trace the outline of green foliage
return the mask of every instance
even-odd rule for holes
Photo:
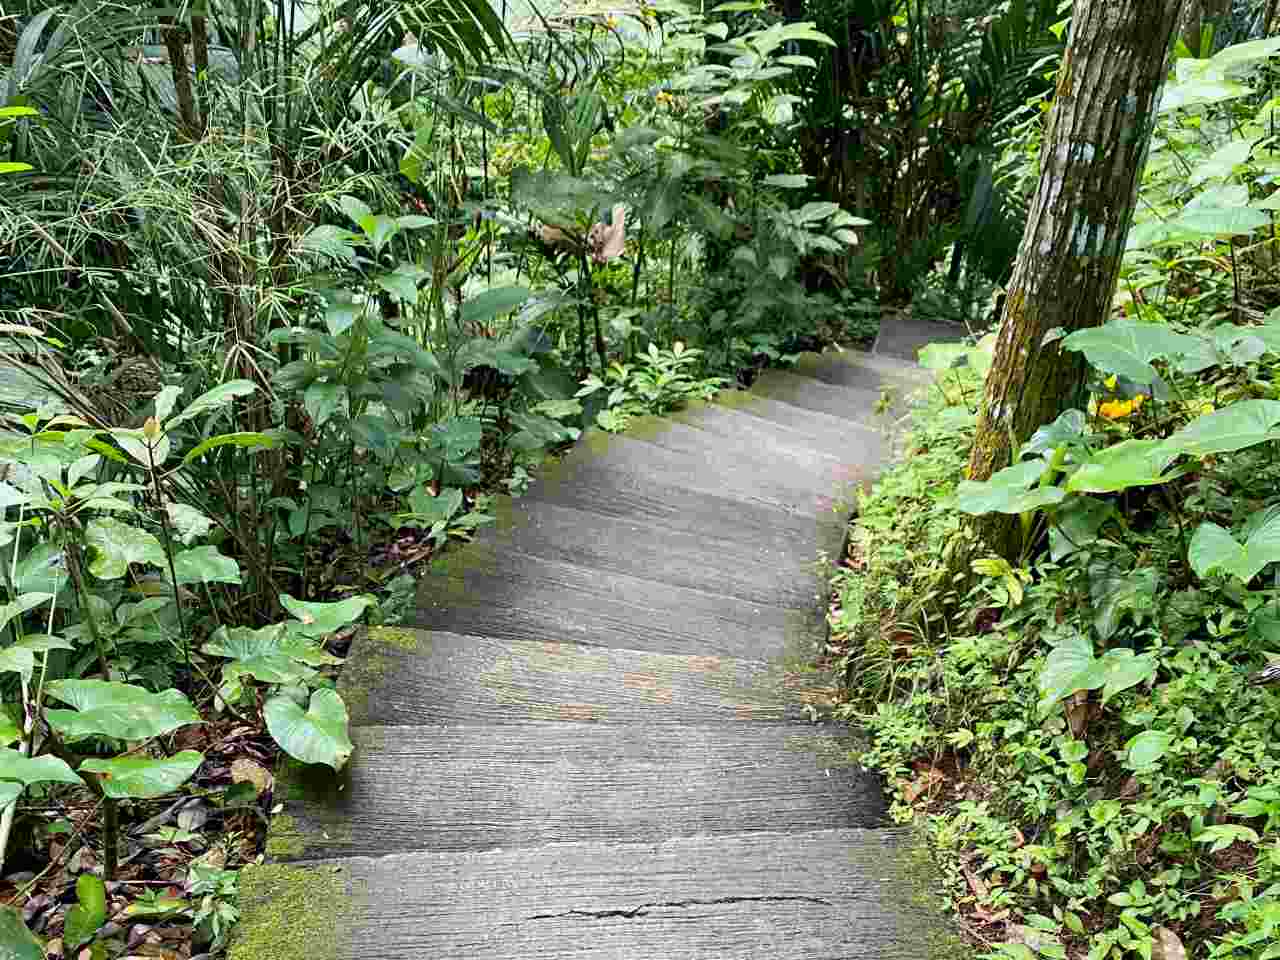
[[[587,398],[607,390],[606,408],[597,414],[597,425],[612,432],[622,431],[631,417],[640,414],[661,414],[678,408],[693,399],[707,399],[719,389],[723,381],[718,377],[694,379],[702,352],[677,341],[670,350],[662,350],[652,343],[646,352],[638,354],[633,364],[612,363],[603,380],[593,375],[586,378],[576,397]]]

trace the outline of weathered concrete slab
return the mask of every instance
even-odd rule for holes
[[[839,387],[816,380],[811,377],[782,370],[768,370],[755,382],[751,392],[755,395],[859,423],[869,423],[868,411],[875,411],[885,395],[882,385],[858,387]]]
[[[544,465],[524,497],[586,512],[656,524],[725,541],[749,544],[753,551],[775,544],[809,545],[811,554],[818,543],[827,543],[842,530],[843,522],[820,511],[857,471],[851,467],[846,473],[832,461],[829,476],[821,481],[771,482],[766,471],[778,468],[745,457],[737,462],[725,456],[718,465],[685,451],[672,451],[636,439],[592,432],[564,460]],[[717,435],[685,427],[713,442]]]
[[[661,842],[671,838],[885,826],[886,809],[880,780],[863,772],[849,756],[859,745],[844,726],[801,723],[615,724],[604,730],[588,722],[528,724],[362,727],[352,733],[358,760],[349,777],[336,786],[331,776],[288,771],[276,788],[294,832],[275,834],[276,847],[283,860],[323,859],[338,856],[376,856],[420,850],[447,851],[505,849],[575,841],[585,837],[604,842]]]
[[[549,560],[482,543],[465,546],[432,567],[420,583],[417,608],[409,617],[410,626],[503,639],[564,642],[653,652],[772,659],[789,649],[811,650],[826,634],[821,608],[809,598],[794,609],[764,602],[758,597],[746,598],[676,586],[659,579],[628,575]],[[815,595],[822,586],[814,579]]]
[[[691,404],[686,411],[673,414],[673,418],[706,429],[713,429],[720,412],[748,417],[757,423],[748,425],[749,429],[786,431],[785,443],[808,446],[848,459],[855,458],[866,463],[880,463],[885,446],[884,429],[892,424],[892,417],[869,415],[861,422],[848,420],[743,391],[724,391],[711,402]],[[718,415],[714,420],[711,415],[713,411]]]
[[[827,704],[832,693],[827,679],[805,672],[806,663],[741,659],[710,654],[678,655],[593,647],[547,639],[542,641],[514,641],[436,631],[373,628],[359,639],[339,685],[356,725],[418,725],[459,722],[514,723],[549,721],[604,723],[692,723],[783,720],[802,717],[804,704]]]
[[[962,325],[946,324],[914,317],[907,312],[894,315],[885,315],[882,319],[878,336],[872,351],[875,355],[897,358],[909,362],[917,361],[919,349],[933,342],[953,342],[961,339],[968,333]]]
[[[550,560],[735,597],[759,604],[798,608],[814,606],[825,591],[815,572],[804,574],[815,558],[810,546],[766,544],[758,548],[705,528],[692,533],[661,525],[614,518],[539,501],[521,499],[515,506],[509,498],[497,498],[498,525],[484,528],[477,540],[495,552],[510,550]],[[464,572],[479,556],[462,550],[446,552],[440,563],[453,572]]]
[[[885,390],[901,395],[931,383],[931,372],[917,365],[892,357],[845,350],[830,350],[820,354],[812,353],[804,354],[789,372],[810,377],[822,382],[849,388]]]
[[[932,955],[937,944],[935,918],[918,901],[899,864],[904,836],[896,830],[842,830],[694,837],[630,844],[589,841],[477,852],[413,853],[320,862],[307,867],[276,865],[246,868],[240,881],[245,918],[228,960],[423,960],[568,960],[921,960]],[[272,910],[280,901],[296,904],[298,919]]]

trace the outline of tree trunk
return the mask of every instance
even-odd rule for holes
[[[1016,446],[1071,405],[1079,405],[1086,367],[1080,355],[1043,342],[1046,333],[1056,328],[1071,331],[1103,324],[1108,318],[1167,65],[1168,53],[1183,0],[1078,0],[1041,154],[1041,175],[1011,279],[968,470],[970,478],[982,481],[1011,463]],[[1018,517],[994,515],[978,518],[975,533],[989,549],[1015,562],[1021,547]]]

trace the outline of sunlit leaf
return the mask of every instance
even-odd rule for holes
[[[135,756],[125,756],[108,759],[90,758],[82,762],[81,770],[97,774],[106,796],[121,799],[142,799],[160,797],[171,793],[193,776],[203,762],[203,754],[188,749],[165,759]]]
[[[137,526],[119,521],[109,517],[96,517],[88,523],[85,532],[85,543],[94,552],[88,569],[96,578],[107,580],[116,579],[125,575],[130,564],[146,564],[163,565],[167,562],[163,547],[155,536]]]
[[[328,765],[336,771],[345,765],[354,749],[348,733],[349,718],[346,706],[335,691],[321,688],[312,694],[309,707],[305,712],[295,701],[286,696],[276,696],[266,702],[263,712],[269,732],[282,749],[291,756],[305,763]]]
[[[76,740],[91,736],[105,736],[125,740],[139,740],[148,739],[200,721],[199,715],[181,692],[172,690],[154,693],[130,684],[92,679],[74,680],[51,681],[45,688],[52,697],[71,706],[72,710],[51,709],[46,712],[47,720],[67,739]]]

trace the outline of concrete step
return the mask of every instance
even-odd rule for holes
[[[666,653],[772,659],[789,649],[812,650],[825,636],[825,623],[816,598],[824,587],[814,577],[811,596],[793,608],[767,603],[760,597],[741,597],[677,586],[663,580],[580,566],[481,543],[454,548],[421,579],[416,610],[408,616],[409,626],[503,639],[571,642],[585,645]]]
[[[686,529],[608,516],[525,498],[514,504],[508,497],[496,498],[497,525],[482,528],[476,541],[495,555],[507,550],[577,566],[733,597],[767,606],[808,609],[821,602],[826,590],[813,568],[815,539],[798,543],[778,542],[744,543],[729,524],[697,523],[691,516]],[[488,556],[448,550],[439,561],[452,572],[461,572],[475,560],[488,563]]]
[[[444,726],[359,727],[351,734],[357,750],[351,774],[337,785],[331,774],[287,771],[276,787],[287,817],[275,830],[273,847],[287,860],[386,855],[420,850],[447,851],[510,849],[591,838],[598,842],[658,843],[672,838],[884,826],[886,812],[879,778],[864,773],[850,757],[860,745],[845,726],[801,723],[729,723],[709,725],[646,723],[455,724]]]
[[[868,375],[861,378],[865,383],[843,386],[836,386],[806,375],[778,369],[765,371],[752,387],[753,395],[782,402],[851,422],[866,425],[876,422],[878,409],[886,396],[892,396],[892,391],[886,395],[884,385],[878,378]]]
[[[727,452],[728,439],[665,419],[652,432],[674,444],[721,444],[721,451],[700,456],[691,450],[673,450],[644,440],[592,431],[564,458],[540,467],[524,498],[560,505],[584,512],[651,523],[724,541],[750,544],[753,549],[767,549],[769,544],[785,542],[816,555],[817,545],[839,535],[844,520],[820,511],[847,482],[843,478],[860,476],[857,466],[843,467],[833,458],[822,461],[807,477],[801,469],[786,478],[776,477],[779,460],[769,464],[750,456]]]
[[[708,723],[734,720],[775,721],[802,717],[804,703],[826,704],[832,695],[828,680],[809,673],[808,664],[734,658],[710,653],[677,655],[586,646],[549,638],[539,641],[503,640],[438,631],[375,627],[356,641],[338,687],[348,703],[354,725],[417,725],[468,722],[521,724],[542,721],[577,721],[599,723]]]
[[[880,330],[872,353],[878,356],[894,358],[913,363],[918,359],[918,350],[932,342],[955,342],[964,338],[967,334],[965,327],[958,324],[942,323],[914,317],[908,313],[886,314],[881,321]]]
[[[242,921],[228,960],[427,960],[852,960],[918,960],[936,954],[936,926],[901,867],[905,835],[893,830],[835,829],[796,834],[774,833],[676,838],[657,843],[571,842],[524,848],[461,852],[416,852],[318,862],[308,866],[272,865],[245,868],[241,876]]]

